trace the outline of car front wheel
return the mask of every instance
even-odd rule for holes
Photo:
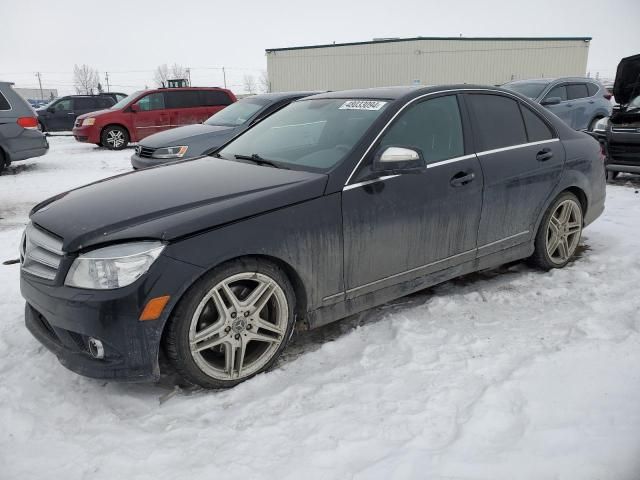
[[[114,150],[119,150],[123,149],[128,145],[129,141],[129,135],[127,131],[123,127],[115,126],[109,126],[104,129],[101,136],[101,141],[102,145],[109,149]]]
[[[534,264],[544,269],[561,268],[565,266],[575,253],[581,237],[583,222],[582,206],[576,196],[568,191],[559,196],[546,212],[535,239],[535,251],[531,258]]]
[[[235,261],[214,270],[190,289],[178,305],[169,322],[165,336],[165,347],[168,357],[180,375],[189,382],[207,388],[222,388],[231,387],[269,368],[285,348],[293,330],[295,298],[293,289],[285,273],[278,266],[254,258]]]

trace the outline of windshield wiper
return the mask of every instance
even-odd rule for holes
[[[257,154],[247,155],[235,154],[234,157],[240,160],[245,160],[253,162],[258,165],[264,165],[276,168],[287,169],[287,168],[275,163],[275,162],[263,158]]]

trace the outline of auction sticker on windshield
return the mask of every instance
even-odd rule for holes
[[[383,101],[363,100],[348,100],[341,105],[338,109],[353,110],[371,110],[376,111],[381,109],[387,102]]]

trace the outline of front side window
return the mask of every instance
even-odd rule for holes
[[[263,120],[224,148],[219,153],[223,158],[234,159],[236,155],[258,155],[263,158],[291,168],[298,168],[316,171],[326,171],[342,161],[371,125],[388,106],[389,101],[383,100],[331,99],[311,99],[293,103]]]
[[[259,111],[269,104],[268,100],[260,99],[246,98],[235,103],[214,114],[210,118],[205,121],[205,124],[216,126],[235,126],[242,125],[255,115]]]
[[[583,98],[585,98],[589,96],[588,90],[586,84],[571,84],[567,85],[567,96],[568,100],[573,100]]]
[[[467,97],[474,121],[474,131],[477,143],[477,151],[485,151],[517,145],[527,143],[527,137],[523,120],[517,101],[503,96],[487,94],[469,94]]]
[[[135,99],[141,94],[144,92],[142,91],[137,91],[126,97],[121,99],[110,108],[113,110],[120,109],[126,106]]]
[[[164,109],[165,108],[164,101],[164,93],[158,92],[147,95],[139,100],[137,103],[141,111],[148,111]]]
[[[561,99],[561,101],[566,101],[567,99],[567,94],[566,87],[563,85],[559,86],[557,86],[551,89],[549,93],[545,96],[545,100],[552,98],[557,97]]]
[[[380,141],[379,151],[391,146],[399,146],[419,150],[428,164],[464,155],[464,140],[461,119],[457,99],[455,95],[448,95],[419,103],[410,107],[399,116]]]
[[[56,103],[54,108],[56,112],[71,111],[71,108],[72,110],[71,103],[72,103],[71,99],[65,99]]]
[[[78,97],[74,99],[74,110],[85,110],[92,109],[97,107],[97,102],[98,102],[97,98],[82,97]]]

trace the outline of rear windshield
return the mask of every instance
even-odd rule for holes
[[[543,91],[550,82],[515,82],[503,85],[503,88],[519,93],[531,99],[536,99]]]
[[[231,105],[218,112],[205,121],[205,124],[216,126],[237,126],[245,123],[264,107],[270,103],[268,100],[262,99],[258,99],[246,98]]]
[[[249,156],[258,155],[262,158],[287,167],[315,171],[325,171],[336,165],[345,157],[371,125],[388,106],[389,101],[360,99],[312,99],[295,102],[291,104],[262,121],[232,142],[218,153],[224,158],[234,159],[236,155]]]

